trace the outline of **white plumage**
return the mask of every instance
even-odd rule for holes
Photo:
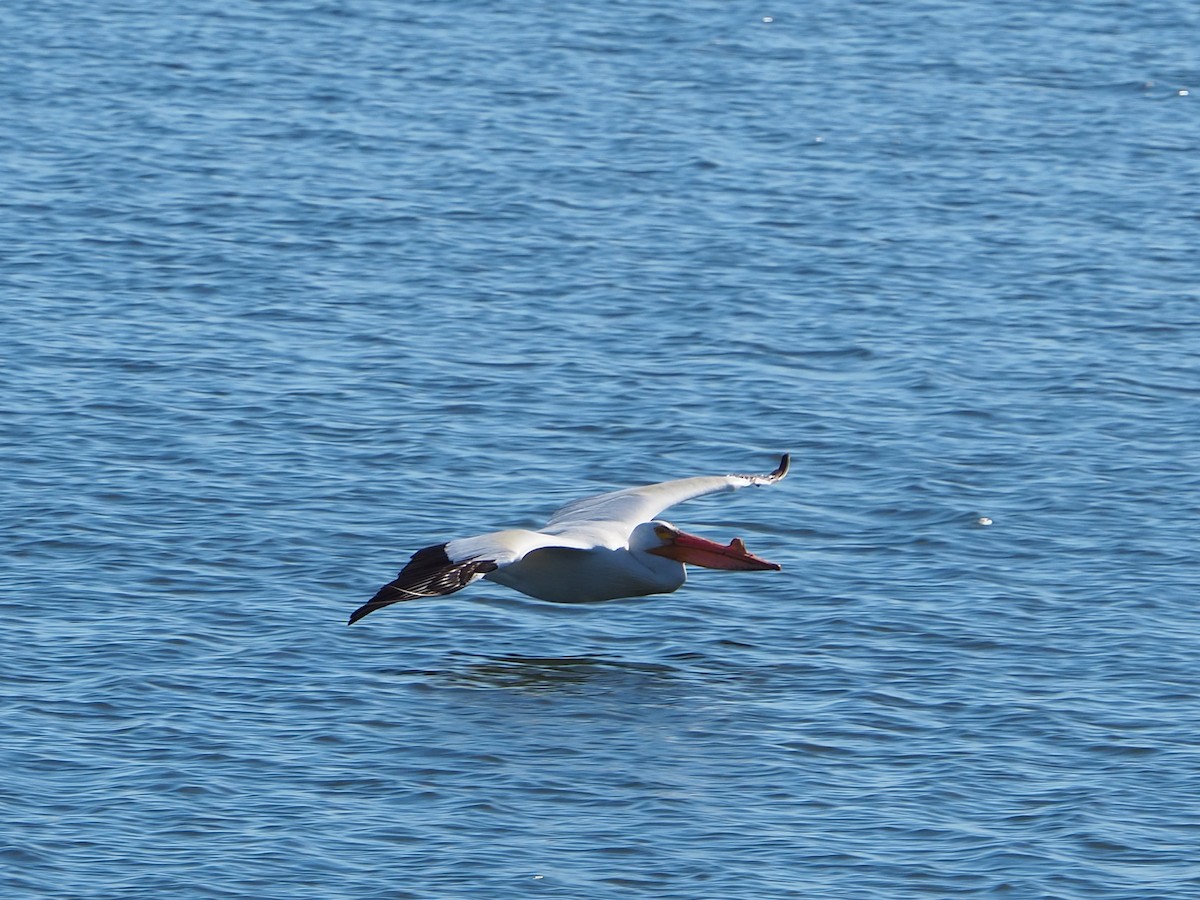
[[[725,546],[686,533],[657,518],[664,510],[690,499],[712,493],[775,483],[787,475],[790,458],[784,453],[776,470],[766,475],[733,475],[692,477],[611,492],[577,500],[556,511],[542,530],[510,529],[461,538],[419,550],[397,577],[351,615],[350,623],[390,603],[452,593],[483,577],[536,598],[554,602],[581,603],[675,591],[686,581],[685,563],[712,568],[743,570],[777,570],[781,567],[749,553],[739,538]]]

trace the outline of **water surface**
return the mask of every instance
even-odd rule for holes
[[[379,2],[36,4],[20,0],[1,9],[0,242],[0,507],[4,515],[0,880],[6,895],[35,897],[676,898],[923,897],[1192,898],[1200,887],[1197,640],[1198,389],[1196,13],[1188,3],[805,4],[778,10],[740,3],[455,5]],[[590,492],[696,474],[769,470],[790,449],[794,473],[777,487],[696,501],[669,514],[677,524],[782,562],[783,573],[698,573],[675,595],[584,607],[554,607],[482,582],[455,598],[391,607],[348,629],[344,620],[420,546],[481,530],[537,526],[557,505]]]

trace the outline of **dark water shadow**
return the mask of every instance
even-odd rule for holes
[[[388,670],[384,674],[401,677],[410,682],[422,680],[425,684],[478,689],[511,689],[540,692],[549,692],[596,684],[612,687],[655,681],[674,681],[681,671],[670,665],[586,656],[548,657],[532,657],[516,655],[491,655],[457,654],[458,663],[434,670]]]

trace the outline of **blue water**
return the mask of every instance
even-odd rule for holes
[[[0,496],[5,550],[0,577],[0,893],[9,898],[902,898],[917,897],[1190,898],[1200,895],[1200,572],[1194,550],[1200,503],[1200,67],[1197,6],[1185,0],[969,3],[560,3],[190,0],[182,4],[11,0],[0,7]],[[696,572],[677,594],[587,607],[555,607],[483,582],[450,599],[392,606],[347,629],[345,619],[419,547],[479,531],[540,524],[554,507],[583,494],[681,476],[769,470],[790,449],[794,473],[780,486],[694,501],[669,513],[676,524],[781,562],[783,573]]]

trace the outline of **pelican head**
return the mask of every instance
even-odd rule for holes
[[[689,564],[706,568],[732,570],[780,570],[782,566],[761,558],[749,552],[740,538],[734,538],[726,547],[710,540],[684,532],[666,521],[655,520],[638,526],[631,535],[630,550],[634,552],[643,552],[675,561],[681,564]]]

